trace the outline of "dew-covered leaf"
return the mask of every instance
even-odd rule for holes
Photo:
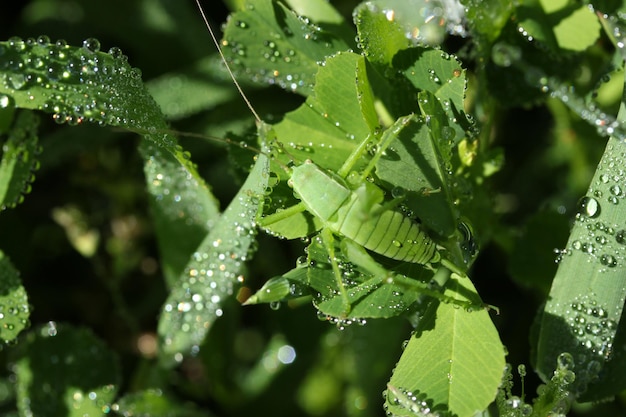
[[[389,184],[402,184],[396,191],[399,196],[405,194],[402,203],[429,229],[441,236],[450,236],[456,228],[456,216],[451,205],[450,193],[448,182],[449,177],[448,173],[450,161],[443,158],[442,147],[447,147],[446,151],[449,155],[450,148],[448,143],[441,143],[427,124],[416,116],[412,116],[409,120],[399,124],[400,120],[384,133],[397,136],[376,165],[376,173],[379,179]],[[433,114],[433,124],[439,120]]]
[[[283,149],[279,149],[278,157],[283,165],[273,168],[278,176],[288,180],[283,167],[295,159],[296,164],[309,159],[323,168],[337,172],[361,141],[365,140],[378,126],[378,119],[374,106],[374,99],[368,82],[367,67],[363,57],[353,53],[340,53],[327,60],[317,73],[314,93],[304,104],[294,111],[287,114],[283,120],[274,126],[278,141],[283,144]],[[277,235],[290,238],[306,236],[319,229],[319,224],[306,213],[302,212],[273,225],[263,225]],[[293,196],[293,192],[283,180],[272,194],[272,201],[270,212],[283,209],[298,202]],[[356,169],[363,166],[364,161],[357,161]]]
[[[219,217],[219,205],[208,186],[198,173],[194,164],[189,161],[188,156],[178,146],[174,153],[169,152],[149,141],[145,140],[140,144],[140,151],[145,160],[144,169],[148,191],[153,196],[150,203],[161,255],[162,265],[168,285],[174,285],[189,260],[189,256],[195,250]]]
[[[118,358],[106,345],[89,330],[51,322],[29,333],[23,342],[19,345],[13,370],[17,379],[17,405],[21,416],[83,417],[87,415],[94,417],[108,415],[117,392],[120,376]]]
[[[231,15],[224,32],[224,51],[231,66],[237,70],[237,75],[249,77],[254,81],[270,84],[276,84],[285,89],[307,95],[311,93],[318,64],[338,51],[346,51],[351,47],[336,35],[317,26],[307,19],[296,14],[281,3],[268,0],[260,0],[246,8]]]
[[[424,0],[370,0],[361,4],[354,14],[361,44],[367,55],[374,62],[384,64],[390,62],[390,58],[399,50],[414,45],[438,45],[442,43],[446,34],[445,20],[452,15],[443,2]]]
[[[0,211],[10,207],[14,207],[23,201],[24,195],[30,191],[31,184],[34,180],[34,173],[39,166],[38,156],[40,152],[38,141],[37,131],[39,120],[32,112],[24,111],[18,114],[6,140],[2,146],[2,159],[0,163]]]
[[[26,291],[22,285],[19,273],[12,264],[9,258],[0,250],[0,338],[5,342],[9,342],[15,340],[19,333],[30,325],[29,317],[30,315],[30,308]]]
[[[386,15],[375,5],[371,2],[364,2],[354,11],[354,22],[357,27],[360,45],[368,59],[374,64],[385,65],[390,65],[393,57],[399,50],[407,48],[410,44],[406,37],[402,27],[396,22],[388,19]]]
[[[394,68],[400,71],[414,88],[432,93],[440,102],[449,120],[440,120],[441,127],[446,126],[454,129],[454,136],[449,131],[443,135],[451,144],[456,144],[467,135],[466,131],[472,128],[471,124],[465,112],[464,101],[465,97],[466,81],[465,71],[462,67],[460,61],[455,57],[439,50],[420,48],[416,47],[401,51],[394,57],[393,64]]]
[[[121,415],[128,416],[147,417],[151,416],[168,417],[208,417],[212,415],[205,410],[200,410],[188,404],[183,404],[175,400],[158,389],[151,389],[126,395],[118,400],[116,404],[116,412]]]
[[[151,202],[156,224],[156,232],[162,254],[163,267],[168,283],[173,282],[182,270],[189,256],[202,239],[218,213],[217,203],[194,165],[172,135],[163,132],[168,128],[158,106],[146,90],[141,80],[141,72],[128,64],[126,56],[117,48],[112,48],[108,53],[100,52],[99,42],[93,38],[85,40],[83,47],[72,47],[63,42],[51,43],[45,36],[34,40],[24,41],[16,38],[0,44],[0,94],[6,95],[19,108],[35,109],[54,114],[54,119],[60,123],[76,124],[90,122],[136,130],[144,136],[140,151],[145,161],[144,168],[148,190],[154,198]]]
[[[503,375],[505,365],[504,350],[497,331],[487,311],[483,309],[471,312],[450,303],[433,303],[426,310],[419,320],[416,331],[409,340],[389,382],[386,399],[387,409],[395,415],[411,415],[409,411],[425,413],[427,408],[433,411],[447,411],[460,417],[470,417],[483,410],[494,400]],[[451,280],[446,293],[458,300],[465,300],[477,304],[481,303],[470,280],[464,278]]]
[[[222,308],[225,301],[232,296],[234,287],[242,282],[242,274],[244,263],[252,250],[256,232],[254,221],[267,184],[268,176],[267,172],[268,158],[261,154],[246,181],[236,196],[192,256],[165,303],[158,326],[158,332],[161,339],[161,358],[165,364],[173,360],[179,361],[195,347],[201,343],[214,321],[223,314]]]
[[[321,167],[335,171],[339,169],[355,147],[379,126],[368,80],[366,61],[362,56],[347,52],[338,54],[328,59],[324,66],[320,67],[315,79],[314,95],[310,96],[305,103],[296,110],[287,114],[283,120],[274,126],[278,140],[283,143],[290,156],[297,158],[298,162],[310,159]],[[289,163],[289,158],[281,158]]]
[[[581,206],[553,282],[548,301],[543,311],[537,349],[537,366],[541,376],[547,378],[551,377],[559,353],[570,352],[575,359],[576,380],[572,388],[577,396],[591,389],[594,394],[589,394],[586,399],[599,399],[621,391],[626,385],[622,372],[612,373],[610,378],[605,370],[615,366],[613,355],[616,333],[622,316],[626,292],[624,280],[626,273],[626,230],[623,225],[623,220],[626,215],[623,202],[626,195],[620,171],[624,144],[622,140],[611,138],[592,181],[587,196],[581,200]],[[598,385],[603,389],[592,389]]]
[[[570,353],[574,360],[575,381],[571,387],[574,395],[586,401],[603,399],[618,393],[626,387],[626,379],[621,355],[616,352],[618,328],[622,327],[622,317],[626,292],[626,231],[623,220],[626,216],[624,173],[622,168],[624,155],[624,140],[611,136],[586,194],[579,202],[579,210],[566,247],[559,260],[559,267],[554,278],[548,300],[542,312],[537,344],[535,363],[540,376],[545,380],[549,379],[556,366],[558,356],[564,352]],[[622,124],[626,118],[626,107],[623,97],[618,119]]]

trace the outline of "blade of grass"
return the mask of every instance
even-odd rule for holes
[[[575,364],[576,380],[572,386],[573,393],[582,400],[596,400],[614,395],[626,387],[626,362],[620,359],[623,355],[615,346],[626,295],[626,208],[624,200],[626,188],[623,166],[626,144],[622,139],[611,137],[585,197],[581,199],[579,211],[566,248],[559,260],[559,267],[553,282],[548,302],[543,310],[537,344],[536,367],[544,380],[549,380],[557,364],[557,357],[563,352],[571,353]],[[617,118],[622,124],[626,119],[625,96]]]

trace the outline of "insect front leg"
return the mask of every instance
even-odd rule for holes
[[[341,248],[343,254],[362,271],[368,274],[371,278],[348,290],[350,303],[354,306],[370,292],[375,290],[382,285],[388,285],[411,293],[415,295],[414,299],[420,304],[425,302],[426,298],[460,306],[470,311],[486,308],[496,308],[491,306],[485,306],[479,299],[477,294],[455,294],[449,295],[444,292],[447,281],[451,278],[451,271],[447,265],[435,269],[429,266],[430,274],[429,283],[388,269],[376,261],[363,247],[348,239],[342,239]]]
[[[329,257],[329,261],[331,265],[337,289],[341,298],[343,314],[341,318],[345,318],[350,313],[351,305],[343,280],[343,272],[340,270],[335,251],[335,245],[333,233],[330,229],[325,228],[319,233]]]

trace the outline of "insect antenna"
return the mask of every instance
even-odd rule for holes
[[[224,54],[219,41],[216,36],[210,24],[202,6],[199,0],[195,0],[197,6],[207,29],[225,67],[229,75],[243,100],[253,115],[257,123],[260,132],[264,132],[271,139],[267,145],[271,146],[273,145],[277,147],[280,153],[284,153],[294,163],[296,158],[290,154],[283,144],[276,140],[276,138],[274,134],[269,135],[267,125],[261,118],[254,108],[252,104],[237,80]],[[289,172],[289,168],[284,164],[274,158],[274,161],[280,165],[285,171]],[[266,155],[268,153],[257,150],[257,151]],[[250,147],[249,149],[255,149]]]
[[[262,124],[263,122],[259,115],[256,112],[254,108],[243,90],[237,80],[229,65],[221,48],[220,44],[211,27],[199,0],[196,0],[196,4],[200,12],[204,22],[216,47],[221,58],[225,66],[239,93],[259,124]]]

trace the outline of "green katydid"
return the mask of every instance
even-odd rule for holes
[[[357,292],[363,289],[372,289],[387,282],[392,282],[420,293],[434,296],[442,300],[449,300],[438,292],[417,281],[407,280],[390,273],[368,254],[363,248],[389,259],[426,266],[433,271],[438,263],[447,271],[463,276],[464,272],[453,263],[442,256],[439,248],[422,226],[396,208],[402,199],[397,198],[385,202],[383,190],[368,180],[378,160],[389,146],[395,135],[409,123],[415,121],[415,116],[411,115],[401,118],[383,134],[377,133],[363,139],[355,146],[337,172],[320,167],[315,161],[307,160],[288,169],[289,183],[300,202],[286,209],[260,218],[257,223],[263,228],[271,228],[275,224],[299,213],[306,213],[313,218],[321,246],[329,261],[333,283],[326,283],[338,292],[341,305],[339,316],[346,317],[351,313],[352,304],[351,289],[346,289],[344,273],[338,260],[340,255],[349,262],[366,271],[371,278],[357,288]],[[268,137],[273,134],[271,127],[264,123],[255,111],[226,63],[226,65],[235,85],[257,121],[260,134]],[[224,62],[227,61],[198,1],[196,0],[211,36]],[[372,146],[376,151],[366,167],[357,173],[356,168],[365,158]],[[279,297],[286,295],[287,288],[281,280]],[[248,302],[264,301],[261,291]],[[341,248],[335,245],[335,236],[341,241]]]

